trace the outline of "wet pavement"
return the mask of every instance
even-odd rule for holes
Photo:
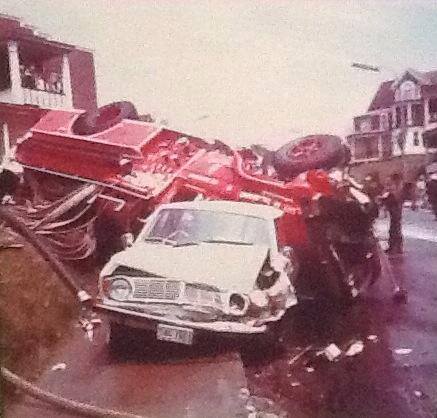
[[[68,341],[53,357],[53,363],[66,362],[67,370],[47,371],[37,384],[68,398],[156,418],[255,417],[257,411],[296,418],[303,417],[361,417],[396,418],[437,417],[437,243],[430,238],[437,236],[437,224],[427,212],[414,213],[407,210],[405,223],[412,226],[406,240],[404,256],[392,258],[384,268],[384,277],[351,307],[343,308],[325,303],[305,302],[283,321],[277,345],[263,348],[252,343],[242,348],[212,340],[193,348],[152,344],[140,338],[124,355],[116,357],[110,355],[105,344],[106,326],[102,326],[96,333],[94,341],[90,343],[81,329],[77,328],[72,341]],[[62,413],[34,400],[23,398],[20,403],[8,409],[6,416],[12,418],[75,417],[80,415]],[[392,296],[393,286],[390,275],[402,283],[409,295],[406,303],[394,302]],[[329,361],[324,354],[316,355],[330,343],[334,343],[343,351],[337,361]],[[364,351],[348,358],[344,353],[355,340],[364,342]],[[385,235],[383,221],[378,231]]]

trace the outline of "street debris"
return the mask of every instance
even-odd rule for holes
[[[65,370],[67,366],[66,365],[65,363],[58,363],[51,367],[52,372],[53,371],[61,371]]]
[[[394,352],[399,355],[407,355],[411,353],[412,351],[412,349],[408,348],[397,348],[399,349],[395,349]]]
[[[422,391],[416,390],[415,389],[414,394],[415,396],[420,399],[424,398],[424,393]]]
[[[367,336],[367,338],[368,340],[374,342],[375,344],[378,340],[378,336],[376,335],[371,335]]]
[[[352,344],[346,352],[345,355],[351,357],[349,356],[354,356],[362,352],[364,348],[364,344],[363,341],[359,340],[361,341],[356,341],[356,342]]]
[[[0,243],[0,250],[7,249],[20,249],[24,247],[24,245],[23,244],[15,243]]]
[[[312,349],[312,345],[309,345],[299,353],[292,358],[288,361],[288,365],[292,365],[294,364],[301,358],[309,351]]]
[[[250,393],[249,389],[245,388],[241,388],[239,392],[239,397],[243,399],[248,399],[250,395]]]
[[[330,361],[334,361],[338,359],[338,358],[342,353],[342,352],[336,344],[332,343],[326,347],[323,351],[323,352],[328,359]]]
[[[291,382],[291,387],[296,387],[301,386],[301,383],[299,382]]]
[[[316,370],[312,367],[305,367],[305,369],[308,373],[312,373]]]
[[[101,325],[102,322],[100,318],[94,318],[90,319],[84,318],[80,318],[79,320],[79,324],[82,329],[86,332],[86,336],[90,342],[92,342],[94,337],[94,328],[99,325]]]

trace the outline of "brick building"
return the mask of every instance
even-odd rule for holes
[[[426,164],[431,161],[437,149],[437,71],[421,72],[409,68],[398,79],[382,82],[371,102],[367,112],[354,118],[353,123],[353,133],[347,137],[352,153],[353,172],[361,178],[368,174],[378,173],[383,178],[395,172],[402,174],[407,181],[412,181],[422,172]]]
[[[94,61],[92,52],[76,46],[52,40],[46,35],[39,32],[34,28],[21,22],[18,18],[0,14],[0,160],[10,154],[10,148],[17,138],[21,136],[32,126],[51,108],[63,109],[76,108],[89,110],[97,108]]]

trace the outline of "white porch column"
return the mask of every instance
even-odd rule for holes
[[[65,100],[65,105],[63,105],[67,108],[73,108],[72,92],[71,83],[71,78],[69,61],[67,53],[63,55],[62,72],[62,80],[64,96]]]
[[[423,101],[424,109],[424,127],[426,128],[429,124],[430,123],[429,120],[430,116],[429,109],[429,98],[427,98]]]
[[[4,151],[4,155],[0,155],[1,162],[8,161],[11,157],[11,150],[9,137],[9,133],[8,126],[6,122],[4,122],[1,127],[2,141],[2,150]]]
[[[16,41],[8,41],[7,47],[8,45],[9,64],[10,70],[11,92],[11,102],[18,104],[23,104],[23,91],[21,83],[20,66],[19,60],[18,45]]]
[[[380,133],[378,136],[377,147],[378,145],[378,159],[381,160],[383,156],[383,151],[382,136]]]

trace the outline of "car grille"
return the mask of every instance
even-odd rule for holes
[[[136,299],[144,299],[167,300],[172,301],[177,299],[180,295],[182,286],[182,282],[176,280],[172,280],[144,279],[135,279],[134,282],[133,297]]]
[[[221,306],[221,300],[220,293],[216,291],[208,290],[200,288],[195,285],[187,284],[185,290],[185,296],[188,301],[194,304],[204,305],[209,306]]]

